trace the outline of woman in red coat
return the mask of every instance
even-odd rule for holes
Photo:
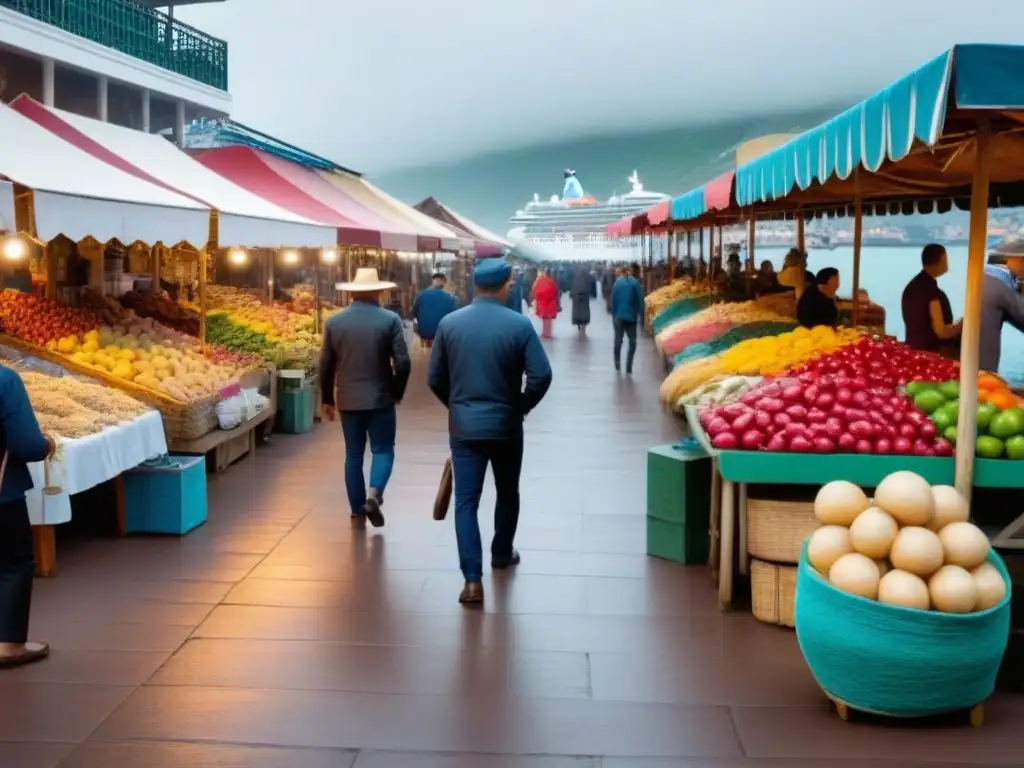
[[[542,321],[542,338],[551,338],[552,321],[557,316],[559,309],[559,286],[549,273],[543,273],[538,276],[533,288],[533,293],[532,297],[537,315]]]

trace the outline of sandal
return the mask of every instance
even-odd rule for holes
[[[50,648],[47,643],[37,642],[26,642],[24,652],[13,656],[0,657],[0,670],[17,668],[40,661],[48,657],[50,653]]]

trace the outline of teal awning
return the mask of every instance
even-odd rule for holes
[[[742,207],[779,200],[794,192],[835,179],[846,180],[858,166],[874,174],[887,162],[901,161],[917,146],[936,147],[946,130],[950,110],[976,110],[1002,112],[1024,110],[1024,46],[969,44],[954,47],[898,81],[836,117],[736,169],[735,202]]]

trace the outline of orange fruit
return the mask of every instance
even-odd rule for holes
[[[987,402],[1002,410],[1015,407],[1017,404],[1017,397],[1011,392],[1005,389],[1001,389],[994,392],[990,393]]]
[[[978,384],[979,391],[986,391],[1006,389],[1006,383],[999,377],[991,373],[983,371],[979,373]]]

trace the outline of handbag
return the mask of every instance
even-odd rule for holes
[[[433,509],[433,519],[437,521],[441,521],[445,520],[451,500],[453,488],[453,471],[451,457],[446,459],[442,473],[441,481],[435,499]]]

